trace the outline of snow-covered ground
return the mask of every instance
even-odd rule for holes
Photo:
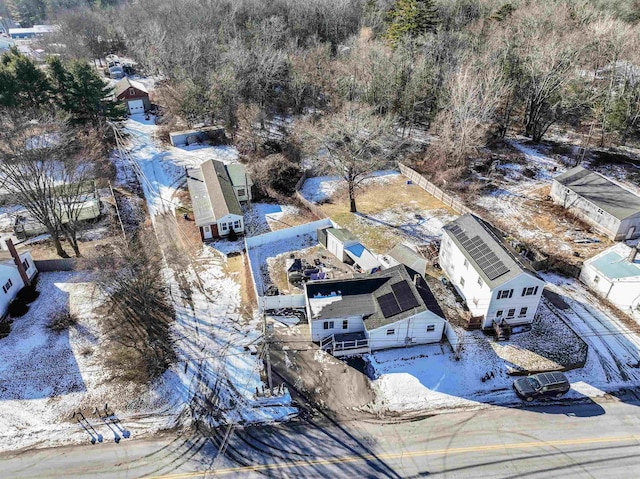
[[[150,389],[129,384],[113,384],[100,366],[106,358],[101,348],[102,338],[100,308],[102,300],[95,290],[90,273],[84,272],[40,273],[37,288],[41,293],[25,316],[14,319],[11,334],[0,341],[0,451],[14,450],[38,444],[51,446],[63,443],[88,441],[89,437],[72,417],[75,411],[84,410],[90,420],[106,440],[113,440],[113,435],[105,425],[99,426],[100,420],[87,412],[108,403],[134,438],[141,433],[150,433],[173,426],[179,409],[179,385],[174,374],[168,373]],[[54,332],[47,327],[52,316],[69,311],[77,318],[77,324],[62,332]],[[146,415],[149,411],[156,411],[152,418]]]
[[[287,216],[293,216],[300,213],[300,209],[293,205],[281,205],[269,203],[252,203],[250,207],[244,207],[245,227],[245,232],[247,236],[254,236],[293,226],[283,222],[282,219]]]
[[[185,181],[185,167],[196,167],[208,159],[214,159],[229,163],[237,161],[238,153],[233,147],[224,146],[196,145],[192,147],[177,148],[170,146],[162,146],[155,139],[157,128],[153,115],[147,121],[144,115],[134,115],[126,122],[125,129],[130,138],[129,152],[142,174],[142,185],[150,212],[152,216],[166,212],[173,212],[180,204],[176,201],[175,194]],[[131,171],[118,174],[120,179],[125,179],[131,175],[132,166],[127,161],[122,161],[115,163]]]
[[[462,341],[463,347],[458,361],[448,345],[430,345],[376,352],[368,357],[376,376],[373,384],[377,392],[376,407],[382,410],[400,411],[444,409],[462,407],[479,407],[489,404],[509,405],[521,403],[510,389],[514,378],[507,374],[510,363],[499,356],[501,349],[511,344],[520,349],[523,335],[513,336],[514,340],[506,343],[493,343],[480,332],[464,332]],[[545,315],[547,321],[563,321],[589,346],[584,367],[566,372],[572,386],[567,398],[595,397],[623,388],[640,386],[640,336],[628,328],[610,311],[603,307],[593,295],[578,281],[551,274],[544,274],[548,289],[557,294],[566,305],[565,309],[556,306],[545,299],[538,312]]]
[[[332,197],[345,182],[339,176],[319,176],[308,178],[305,182],[299,192],[308,200],[315,203],[319,203]],[[392,170],[382,170],[372,173],[370,177],[365,180],[362,185],[373,182],[385,183],[398,176],[399,172]]]
[[[256,322],[245,323],[240,313],[240,285],[224,272],[224,257],[211,248],[201,246],[200,255],[186,268],[173,269],[170,263],[163,272],[170,287],[176,310],[176,321],[172,332],[180,342],[179,357],[190,366],[185,369],[182,361],[165,374],[177,376],[181,382],[182,402],[195,404],[196,414],[210,414],[212,409],[221,412],[222,418],[209,418],[213,421],[249,422],[282,420],[295,413],[288,391],[274,401],[255,397],[255,390],[264,387],[261,380],[262,360],[248,351],[248,346],[259,340]],[[184,166],[197,165],[204,159],[217,158],[223,161],[231,156],[229,147],[211,147],[194,150],[199,154],[177,148],[161,148],[154,137],[157,127],[134,118],[127,121],[126,130],[131,138],[131,155],[140,170],[146,200],[152,217],[169,213],[165,218],[170,222],[175,208],[175,194],[182,180]],[[186,295],[179,285],[187,283],[190,293]]]

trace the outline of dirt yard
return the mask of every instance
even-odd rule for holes
[[[291,388],[306,400],[321,408],[335,417],[350,419],[369,415],[369,406],[376,398],[369,379],[363,372],[319,349],[317,345],[309,341],[309,324],[302,324],[290,327],[281,326],[274,328],[271,352],[271,359],[276,376],[286,381]]]
[[[358,213],[350,214],[348,197],[344,187],[339,187],[331,198],[321,205],[322,210],[334,221],[341,226],[350,230],[359,237],[368,248],[377,253],[384,253],[399,243],[421,244],[434,237],[439,236],[442,225],[457,216],[455,212],[416,185],[408,185],[406,176],[398,174],[390,177],[387,181],[367,183],[357,196]]]

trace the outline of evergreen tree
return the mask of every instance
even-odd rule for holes
[[[434,4],[434,0],[397,0],[388,15],[388,26],[385,37],[394,45],[402,39],[406,37],[413,39],[435,30],[437,23],[437,12]]]
[[[105,83],[94,68],[86,62],[74,61],[69,67],[69,73],[72,79],[68,93],[69,103],[67,107],[69,111],[77,121],[84,123],[89,122],[96,123],[101,115],[105,112],[103,105],[103,101],[108,94],[108,91]]]
[[[47,106],[50,99],[51,85],[45,73],[29,58],[21,54],[15,48],[12,49],[3,62],[5,69],[11,74],[14,85],[8,87],[8,91],[12,91],[13,99],[7,99],[6,103],[10,105],[29,108],[42,108]],[[5,90],[4,86],[0,86],[0,90]]]

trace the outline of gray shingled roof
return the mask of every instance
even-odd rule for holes
[[[312,281],[305,284],[307,298],[311,299],[317,295],[326,296],[339,291],[341,298],[324,306],[312,319],[333,319],[354,316],[363,316],[366,329],[373,330],[401,320],[427,310],[431,311],[442,317],[442,312],[435,301],[426,304],[423,298],[424,292],[418,291],[409,272],[403,264],[369,275],[363,275],[353,278],[347,279]],[[392,292],[391,286],[404,281],[408,283],[418,303],[417,307],[408,310],[386,318],[383,315],[376,298]],[[426,289],[426,283],[420,286]]]
[[[523,273],[527,273],[534,277],[538,278],[537,274],[532,270],[506,242],[498,231],[488,223],[477,217],[471,214],[465,214],[444,226],[443,230],[457,246],[486,284],[492,289],[518,276]],[[461,228],[464,233],[470,238],[478,236],[481,239],[506,267],[508,271],[500,276],[492,280],[488,277],[470,253],[451,230],[456,225]]]
[[[347,229],[330,227],[325,230],[330,233],[337,239],[343,243],[347,241],[355,241],[360,242],[359,238]]]
[[[387,254],[401,264],[402,264],[421,274],[424,274],[428,262],[424,257],[409,247],[403,244],[396,244]]]
[[[579,166],[569,170],[553,179],[615,217],[621,220],[640,213],[640,197],[632,192],[615,183],[609,179],[597,173]]]
[[[208,160],[198,168],[188,170],[187,182],[192,201],[196,223],[199,226],[210,224],[218,219],[230,214],[242,216],[242,211],[236,196],[224,163],[214,160]]]

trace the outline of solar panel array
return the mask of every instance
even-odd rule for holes
[[[419,306],[419,303],[412,291],[409,285],[406,281],[401,281],[403,282],[396,283],[391,286],[393,292],[397,300],[400,307],[401,311],[405,311],[412,308]]]
[[[380,307],[384,317],[387,318],[395,315],[401,312],[400,307],[393,293],[389,293],[376,298]]]
[[[449,230],[457,239],[471,257],[482,270],[489,279],[493,280],[510,271],[498,257],[482,239],[478,235],[470,239],[463,230],[458,225],[454,225]]]
[[[420,304],[414,294],[409,285],[406,281],[402,281],[391,285],[392,292],[378,297],[376,299],[381,309],[382,313],[385,318],[388,318],[418,306]]]

